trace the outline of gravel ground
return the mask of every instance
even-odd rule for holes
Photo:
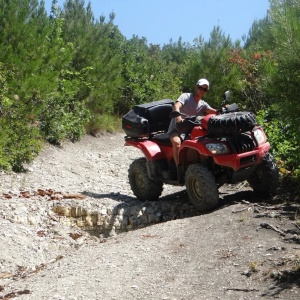
[[[173,219],[135,230],[107,236],[74,225],[61,222],[61,217],[53,212],[53,206],[60,203],[77,205],[92,210],[101,210],[102,206],[113,207],[122,203],[133,207],[137,202],[130,189],[127,178],[128,167],[132,160],[141,156],[138,150],[124,147],[123,134],[104,134],[96,138],[87,136],[77,143],[66,142],[61,148],[47,145],[37,159],[27,167],[27,172],[20,174],[0,174],[0,299],[154,299],[257,299],[300,299],[299,267],[300,257],[300,231],[296,204],[289,207],[273,203],[256,195],[244,184],[220,188],[220,206],[212,212],[200,215],[194,212],[193,216]],[[163,194],[157,205],[178,202],[187,203],[184,187],[165,186]]]

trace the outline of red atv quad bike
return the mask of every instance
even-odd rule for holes
[[[179,112],[173,111],[173,100],[165,99],[145,104],[137,105],[122,118],[122,127],[125,132],[125,145],[135,147],[141,150],[143,157],[133,161],[129,168],[129,182],[134,195],[141,201],[156,200],[160,197],[163,189],[163,184],[180,185],[185,185],[189,199],[196,209],[203,212],[214,209],[218,204],[219,198],[218,188],[225,183],[233,184],[247,180],[254,191],[265,194],[273,194],[278,185],[279,173],[275,160],[269,152],[270,146],[262,127],[258,125],[254,114],[246,111],[238,111],[238,104],[224,105],[229,99],[230,94],[227,90],[219,115],[210,114],[204,117],[186,116],[184,121],[178,124],[178,130],[186,132],[179,151],[179,164],[176,169],[172,155],[172,147],[167,131],[171,119],[178,116]]]

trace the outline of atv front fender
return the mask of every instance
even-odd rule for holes
[[[161,150],[159,146],[155,143],[151,141],[147,140],[141,140],[143,141],[137,140],[126,140],[125,145],[126,146],[132,146],[137,148],[141,150],[145,156],[147,160],[156,160],[164,158],[164,155]]]
[[[179,154],[180,162],[184,161],[186,155],[190,155],[192,153],[187,154],[190,149],[192,149],[196,152],[203,157],[211,157],[215,163],[221,166],[228,167],[236,171],[249,166],[253,165],[257,165],[261,163],[263,158],[269,150],[270,146],[269,141],[255,148],[254,150],[239,154],[235,153],[231,154],[217,155],[219,154],[213,154],[205,147],[205,143],[200,143],[195,140],[186,140],[182,145]]]
[[[271,145],[267,142],[262,145],[261,145],[252,151],[240,154],[234,154],[226,155],[214,156],[213,158],[216,164],[217,164],[231,168],[235,171],[239,171],[238,170],[255,164],[257,165],[261,163],[263,159],[263,158],[269,150]]]

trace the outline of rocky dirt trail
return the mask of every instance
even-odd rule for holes
[[[299,204],[288,205],[262,198],[252,192],[245,183],[233,186],[225,186],[220,189],[220,205],[216,210],[201,215],[189,204],[184,187],[165,186],[162,198],[155,203],[141,203],[132,195],[127,178],[127,170],[132,160],[141,156],[138,150],[124,147],[123,134],[104,134],[96,138],[87,136],[77,143],[66,142],[61,148],[48,145],[37,159],[27,167],[27,172],[19,174],[0,174],[0,299],[74,299],[160,299],[164,300],[195,299],[300,299],[300,229]]]

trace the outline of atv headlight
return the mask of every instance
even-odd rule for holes
[[[226,145],[222,143],[208,143],[207,145],[206,143],[206,148],[213,154],[225,154],[229,153],[229,151]]]
[[[266,137],[264,133],[261,129],[257,129],[255,130],[254,131],[254,137],[258,145],[262,144],[266,142]]]

